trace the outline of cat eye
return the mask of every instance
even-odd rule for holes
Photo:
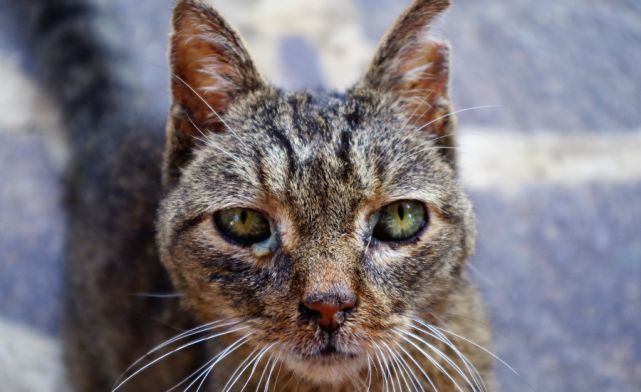
[[[272,236],[272,232],[268,218],[255,210],[240,208],[227,209],[229,210],[220,211],[215,214],[215,222],[219,230],[229,239],[243,245],[251,245],[266,241]]]
[[[378,218],[373,230],[373,237],[381,241],[389,242],[393,242],[406,240],[418,234],[427,224],[427,213],[425,207],[422,203],[414,201],[399,201],[386,206],[377,212]]]

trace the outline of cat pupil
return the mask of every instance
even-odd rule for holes
[[[399,204],[398,207],[398,215],[400,220],[403,221],[404,219],[404,209],[402,205],[403,204]]]
[[[241,221],[243,225],[246,223],[247,217],[247,212],[244,210],[243,210],[240,215]]]

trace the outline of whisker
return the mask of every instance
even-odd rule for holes
[[[254,331],[240,338],[228,347],[222,351],[214,357],[213,362],[206,371],[202,372],[202,374],[195,379],[185,388],[183,392],[185,392],[191,388],[200,378],[202,378],[196,392],[198,392],[204,383],[207,377],[213,369],[217,363],[218,363],[223,359],[229,354],[234,351],[238,348],[246,343],[250,339],[246,339],[250,336],[257,331]]]
[[[390,378],[392,378],[392,373],[386,356],[385,356],[383,351],[382,351],[379,346],[379,350],[382,358],[383,358],[390,380],[390,384],[392,385],[392,391],[395,392],[396,390],[396,386],[395,388],[394,381]],[[398,391],[401,392],[403,391]]]
[[[207,142],[206,142],[201,139],[194,137],[207,145],[215,148],[229,157],[244,167],[246,163],[242,161],[237,155],[233,154],[222,148],[215,143],[202,132],[196,125],[188,114],[186,114],[186,115],[190,122],[207,140]]]
[[[252,362],[250,360],[255,353],[260,349],[255,348],[244,360],[237,368],[231,376],[223,388],[222,392],[226,392],[230,390],[237,381],[242,375],[246,369],[250,366]],[[234,380],[234,375],[236,377]],[[243,367],[242,369],[241,371],[241,367]],[[244,364],[247,363],[247,365]],[[245,365],[245,367],[242,366]]]
[[[256,359],[253,361],[254,363],[252,370],[246,382],[240,392],[243,392],[251,380],[253,376],[257,366],[264,355],[267,351],[277,343],[273,343],[273,344],[269,346],[262,349]]]
[[[280,392],[281,392],[288,386],[291,381],[295,379],[295,376],[290,373],[290,378],[287,382],[287,383],[284,384],[279,391]]]
[[[434,392],[438,392],[438,390],[434,384],[433,383],[430,377],[426,373],[423,368],[413,357],[406,349],[399,345],[398,347],[408,356],[418,368],[424,376],[427,379],[431,386],[434,390]]]
[[[453,132],[448,134],[432,138],[427,141],[432,142],[451,136],[460,135],[462,134],[458,132]],[[424,145],[418,145],[404,152],[406,154],[408,154],[417,149],[423,146]],[[473,135],[481,137],[486,137],[483,135],[478,133],[470,132],[466,132],[463,134],[469,135]]]
[[[440,357],[456,371],[472,389],[473,392],[477,392],[476,386],[472,384],[472,383],[469,379],[468,375],[448,356],[442,351],[433,345],[432,345],[423,339],[411,333],[407,332],[408,335],[421,342],[426,345]]]
[[[410,325],[411,327],[432,337],[444,343],[454,351],[463,362],[468,372],[472,378],[476,386],[480,391],[486,391],[485,385],[480,375],[475,367],[455,345],[446,337],[439,332],[431,333],[413,325]],[[430,328],[429,324],[422,322],[422,320],[414,320],[429,328]]]
[[[231,317],[225,319],[219,320],[196,327],[182,333],[166,341],[155,347],[149,351],[143,356],[130,365],[116,381],[115,384],[117,384],[122,377],[140,362],[147,357],[162,348],[177,341],[187,337],[195,335],[202,332],[209,331],[215,324],[223,322],[237,317]],[[235,322],[231,323],[217,326],[214,328],[220,328],[241,323],[239,322]],[[241,321],[242,322],[249,320],[249,319]]]
[[[477,390],[475,385],[473,385],[468,376],[451,358],[442,351],[433,345],[416,335],[409,332],[404,332],[409,336],[410,336],[424,344],[433,351],[455,370],[472,389],[473,392]]]
[[[427,99],[436,91],[432,89],[430,89],[428,95],[424,98],[418,98],[421,104],[426,104],[428,107],[422,112],[421,117],[427,113],[432,107],[434,105],[431,105],[427,103]],[[403,125],[401,129],[405,129],[405,128],[414,117],[421,106],[422,105],[416,105],[416,107],[414,111],[411,116],[408,117],[408,118]],[[424,89],[419,89],[421,90],[416,90],[416,92],[421,91],[427,91]],[[445,94],[441,94],[441,98],[443,95]]]
[[[399,144],[403,143],[408,139],[413,136],[420,131],[425,128],[439,120],[461,113],[473,110],[502,107],[504,105],[486,105],[482,106],[478,106],[464,109],[457,110],[439,117],[423,125],[417,129],[412,133],[402,140]]]
[[[170,392],[182,385],[211,364],[212,362],[216,360],[217,356],[215,356],[215,357],[208,361],[181,381],[177,384],[175,385],[171,388],[165,391],[166,392]]]
[[[222,118],[204,98],[194,89],[186,82],[181,78],[172,72],[172,76],[176,78],[180,81],[196,95],[216,116],[244,146],[248,148],[248,147],[236,133]]]
[[[280,355],[273,361],[273,362],[267,378],[265,387],[264,392],[268,392],[270,380],[271,380],[271,376],[279,358],[280,358]],[[278,353],[280,354],[280,352]]]
[[[372,360],[370,355],[368,354],[367,353],[368,363],[368,383],[366,391],[369,392],[370,390],[371,385],[372,381],[372,375],[371,362]]]
[[[205,138],[205,140],[203,140],[194,136],[193,137],[207,145],[212,144],[213,144],[213,141],[197,126],[196,125],[189,115],[190,114],[185,113],[190,122],[194,127],[201,135],[201,136]]]
[[[278,381],[283,367],[283,363],[281,362],[279,362],[279,368],[275,381],[274,387],[274,391],[275,391],[278,384]],[[279,351],[279,353],[277,361],[279,360],[283,349],[285,348],[285,345],[283,345]]]
[[[466,320],[475,322],[487,328],[492,331],[495,329],[490,325],[479,320],[472,318],[460,315],[453,313],[433,310],[422,308],[412,308],[410,309],[406,309],[416,312],[422,312],[429,313],[433,315],[438,314],[455,317],[461,318]],[[396,308],[394,309],[398,310],[401,308]],[[438,320],[443,322],[440,319]]]
[[[446,344],[456,353],[463,362],[465,366],[472,378],[477,387],[481,391],[486,391],[487,389],[485,384],[480,374],[476,368],[454,344],[451,340],[447,338],[444,334],[437,330],[432,329],[430,325],[422,324],[427,326],[427,327],[434,332],[434,335],[430,335]],[[422,329],[417,329],[420,331]]]
[[[385,388],[386,392],[389,392],[389,388],[386,374],[381,360],[378,351],[376,354],[375,352],[377,362],[379,363],[379,367],[381,375],[382,375],[385,386]]]
[[[451,380],[459,392],[464,392],[459,385],[445,369],[431,356],[420,347],[408,338],[402,335],[404,334],[408,334],[407,332],[397,331],[397,333],[402,339],[406,341],[413,346],[422,354],[442,373]],[[418,340],[424,343],[421,339]]]
[[[165,294],[144,293],[132,293],[131,296],[147,297],[154,298],[173,298],[180,297],[184,295],[183,293]]]
[[[381,342],[386,348],[391,358],[396,364],[396,375],[397,381],[399,385],[399,390],[402,392],[402,387],[400,383],[399,375],[402,377],[408,390],[408,392],[411,392],[411,390],[408,383],[404,373],[401,370],[400,362],[398,361],[397,356],[385,342]]]
[[[347,376],[350,381],[352,384],[354,388],[353,392],[356,392],[361,390],[361,388],[360,390],[356,384],[356,380],[355,382],[353,375],[350,374]]]
[[[448,333],[473,345],[487,353],[500,362],[516,375],[522,378],[520,374],[505,362],[499,357],[490,351],[483,347],[463,337],[458,335],[453,332],[437,327],[433,327],[436,328],[446,333]],[[529,387],[533,389],[532,387],[528,385]]]
[[[265,373],[271,362],[273,358],[273,357],[270,353],[270,355],[264,368],[258,383],[256,388],[256,392],[258,392],[259,389],[263,379],[265,375]]]
[[[411,381],[415,391],[417,391],[419,388],[416,387],[417,384],[419,386],[421,391],[425,392],[424,389],[422,385],[418,379],[414,371],[412,370],[407,362],[397,351],[393,350],[397,357],[406,374],[407,374]]]
[[[402,158],[408,159],[418,154],[433,150],[448,149],[458,150],[465,151],[471,151],[471,149],[460,147],[437,146],[435,147],[430,147],[416,151],[414,153],[406,155]],[[487,175],[489,176],[489,167],[488,167],[486,162],[482,156],[480,154],[472,152],[472,154],[477,156],[484,163],[486,170]]]
[[[146,355],[152,354],[159,349],[178,340],[200,333],[207,331],[209,331],[213,328],[221,328],[232,325],[237,325],[250,319],[246,319],[241,321],[237,321],[226,324],[220,325],[214,325],[216,324],[233,319],[234,318],[240,318],[238,317],[230,317],[225,319],[224,319],[202,325],[180,334],[170,339],[146,353]]]
[[[248,328],[248,326],[208,336],[183,345],[178,348],[171,351],[154,360],[141,368],[128,377],[114,388],[111,392],[114,392],[119,389],[122,385],[135,376],[157,362],[170,355],[176,352],[185,348],[201,342],[244,329]]]

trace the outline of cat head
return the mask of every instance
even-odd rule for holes
[[[235,331],[231,334],[249,346],[276,352],[288,368],[311,382],[338,381],[362,369],[381,345],[396,345],[401,339],[398,333],[419,309],[443,310],[460,279],[464,263],[474,247],[474,227],[471,206],[456,180],[452,107],[448,96],[449,46],[429,35],[429,22],[449,5],[449,0],[415,0],[385,36],[361,81],[345,93],[318,91],[286,92],[269,85],[259,73],[238,32],[207,3],[197,0],[179,1],[174,11],[170,49],[172,102],[164,170],[166,194],[159,213],[158,241],[162,259],[187,307],[204,324],[228,319]]]

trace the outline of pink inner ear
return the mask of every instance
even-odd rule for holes
[[[187,121],[179,121],[184,125],[180,130],[184,133],[195,135],[201,134],[196,127],[205,132],[219,132],[224,130],[224,125],[221,119],[239,95],[260,88],[265,84],[243,44],[242,39],[229,23],[215,10],[205,3],[188,1],[181,1],[175,6],[173,20],[174,33],[171,40],[170,62],[173,75],[171,81],[175,114],[182,113],[182,117],[188,117]]]
[[[449,65],[449,48],[447,44],[431,39],[424,39],[415,44],[395,61],[398,65],[395,71],[398,82],[391,89],[398,94],[400,99],[404,103],[406,112],[415,124],[421,126],[431,123],[425,130],[440,134],[444,119],[438,118],[450,112],[451,108],[448,95]]]
[[[224,61],[224,53],[217,46],[206,40],[202,26],[192,18],[183,18],[183,23],[179,22],[173,39],[172,56],[171,60],[173,73],[172,86],[174,102],[186,109],[193,122],[199,127],[211,127],[216,128],[216,124],[220,122],[214,111],[222,116],[227,110],[231,102],[230,96],[237,88],[228,80],[233,80],[233,72],[229,64]],[[194,128],[193,132],[200,133]]]

